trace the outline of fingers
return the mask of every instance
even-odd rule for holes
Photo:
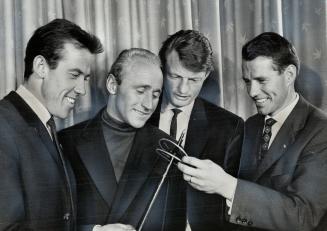
[[[197,168],[201,168],[205,166],[205,164],[206,160],[201,160],[197,158],[188,156],[186,156],[182,158],[182,162],[195,167]]]
[[[122,224],[118,223],[120,224],[116,224],[120,226],[120,228],[124,229],[122,230],[134,231],[135,230],[133,226],[129,225]]]
[[[129,225],[127,225],[119,223],[114,223],[116,224],[108,224],[103,226],[97,225],[95,226],[93,230],[96,231],[135,231],[135,228],[133,226]]]
[[[191,176],[197,175],[199,174],[199,170],[196,168],[191,167],[182,163],[183,162],[179,162],[177,166],[179,167],[177,168],[185,174]],[[185,180],[187,180],[186,178]]]

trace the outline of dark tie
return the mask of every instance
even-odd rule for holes
[[[175,108],[170,110],[174,111],[172,112],[174,113],[171,121],[170,132],[170,136],[174,138],[175,139],[176,139],[177,125],[177,117],[178,115],[182,110]]]
[[[262,136],[261,139],[259,155],[258,158],[260,162],[263,159],[267,152],[269,148],[269,144],[272,134],[271,130],[273,125],[276,123],[276,120],[272,119],[274,118],[270,118],[266,120],[265,123]]]
[[[53,142],[58,152],[60,159],[62,165],[64,170],[66,185],[67,185],[66,189],[69,196],[69,200],[71,205],[72,211],[72,213],[74,213],[73,208],[73,201],[71,189],[71,185],[69,177],[66,166],[65,160],[63,154],[63,153],[59,144],[58,137],[57,135],[55,122],[52,116],[51,117],[48,121],[47,124],[49,126]],[[70,215],[71,214],[67,213],[64,215],[69,217]]]

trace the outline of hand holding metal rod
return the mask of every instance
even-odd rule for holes
[[[156,198],[161,188],[164,181],[167,176],[169,170],[173,162],[174,158],[171,158],[168,165],[167,166],[165,171],[158,186],[150,203],[144,216],[140,225],[138,229],[138,231],[141,231],[145,222],[146,219],[149,213]],[[183,141],[183,139],[185,135],[185,131],[183,131],[178,141],[177,146],[171,151],[174,152],[177,147],[180,147]]]

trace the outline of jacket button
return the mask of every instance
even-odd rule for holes
[[[70,218],[70,213],[65,213],[63,217],[64,220],[68,221]]]
[[[243,224],[246,224],[247,223],[247,219],[245,218],[244,218],[241,220]]]
[[[252,221],[248,221],[247,225],[248,224],[250,226],[254,225],[253,224],[253,222]]]
[[[236,221],[237,223],[241,223],[242,221],[242,219],[238,216],[237,218],[236,216]]]

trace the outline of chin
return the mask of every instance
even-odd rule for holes
[[[130,127],[131,126],[135,128],[140,128],[144,126],[145,122],[141,121],[143,122],[139,121],[138,122],[134,122],[130,123]]]
[[[52,115],[57,117],[61,119],[64,119],[68,117],[70,113],[70,111],[66,111],[64,112],[52,113]]]
[[[175,100],[172,104],[174,105],[172,106],[179,107],[183,107],[189,104],[189,102],[187,101],[183,101]]]

